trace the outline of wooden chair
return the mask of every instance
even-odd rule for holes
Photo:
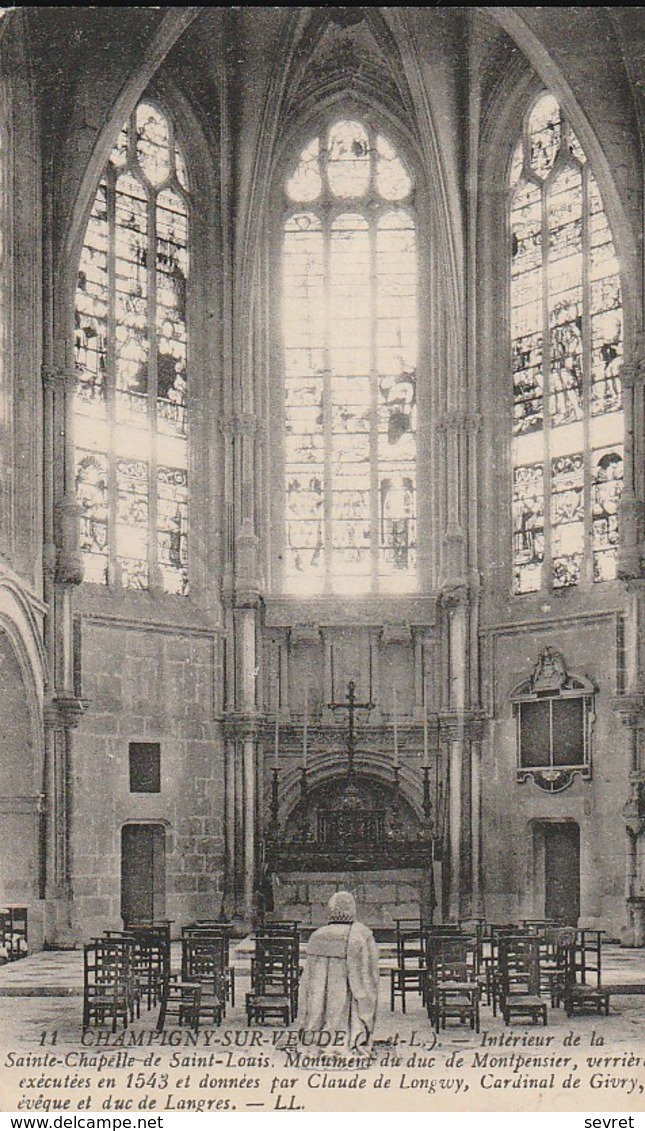
[[[427,956],[427,971],[425,997],[428,1016],[436,1029],[445,1028],[447,1019],[451,1017],[456,1018],[463,1024],[467,1022],[478,1032],[479,1028],[480,989],[477,971],[477,943],[474,936],[451,934],[433,937],[429,942]]]
[[[401,999],[402,1012],[406,1013],[407,992],[416,992],[424,996],[426,978],[425,951],[420,921],[418,921],[418,927],[406,928],[398,925],[396,937],[396,966],[390,970],[390,1009],[394,1012],[396,996]],[[401,924],[399,919],[396,924]]]
[[[190,1026],[194,1032],[198,1032],[200,1019],[200,1012],[202,993],[202,985],[196,982],[186,983],[176,976],[171,976],[170,980],[164,985],[156,1028],[157,1032],[163,1031],[168,1017],[176,1018],[178,1026],[186,1024]]]
[[[601,985],[601,937],[604,932],[584,929],[576,932],[575,943],[568,948],[562,997],[567,1016],[571,1017],[577,1011],[609,1014],[610,993]]]
[[[9,962],[25,957],[28,953],[28,911],[26,907],[9,905],[7,909],[8,913],[8,920],[5,931],[5,944],[7,948]]]
[[[130,959],[131,953],[127,948],[114,946],[112,940],[97,940],[84,946],[84,994],[82,1027],[84,1032],[93,1021],[103,1025],[107,1020],[112,1020],[112,1030],[114,1033],[120,1019],[125,1029],[132,1018],[132,972]]]
[[[540,1019],[547,1025],[547,1007],[540,994],[540,941],[537,936],[505,936],[499,939],[499,998],[500,1010],[506,1024],[510,1024],[512,1017],[531,1018],[535,1023]]]
[[[226,960],[227,948],[226,941],[222,935],[195,935],[182,939],[182,983],[199,983],[202,988],[199,1010],[200,1021],[207,1015],[213,1024],[219,1025],[224,1014],[226,997]]]
[[[147,1008],[150,1009],[156,1006],[162,997],[164,987],[170,977],[170,942],[166,931],[153,927],[134,927],[132,931],[133,943],[133,960],[134,970],[139,986],[141,994],[146,996]]]
[[[255,951],[251,965],[251,990],[246,996],[247,1021],[250,1027],[253,1022],[264,1024],[268,1018],[277,1017],[286,1025],[290,1024],[297,1012],[298,968],[294,936],[287,936],[258,934],[255,939]]]
[[[184,940],[210,941],[213,948],[217,953],[223,982],[222,995],[222,1004],[224,1012],[228,1000],[233,1008],[235,1004],[235,971],[230,962],[230,930],[228,926],[207,926],[200,923],[184,927],[182,931],[182,955],[187,954],[183,947]],[[182,965],[183,974],[187,977],[187,972],[184,968],[184,961],[182,956]]]
[[[489,959],[483,958],[483,971],[485,976],[487,1003],[492,1005],[493,1016],[497,1015],[502,989],[500,967],[500,948],[502,941],[507,938],[517,938],[526,937],[527,933],[526,928],[513,924],[492,924],[490,930],[490,940]],[[521,985],[525,980],[519,972],[514,980]]]

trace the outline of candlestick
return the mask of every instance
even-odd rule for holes
[[[423,765],[424,769],[428,767],[429,763],[428,736],[428,719],[427,696],[427,683],[424,676],[423,689]]]
[[[302,810],[301,817],[301,825],[300,832],[303,842],[306,842],[308,835],[308,824],[307,801],[308,787],[307,770],[304,765],[301,769],[301,780],[300,784],[301,792],[301,806]]]
[[[277,769],[279,764],[279,719],[277,710],[276,708],[274,739],[274,768]]]
[[[279,685],[278,676],[276,672],[276,677],[274,689],[275,721],[274,748],[274,769],[277,769],[279,764]]]
[[[393,730],[394,752],[394,764],[397,769],[399,765],[398,734],[397,705],[397,693],[395,688],[393,686]]]
[[[277,840],[279,832],[279,772],[276,766],[272,772],[270,813],[269,834],[272,838]]]
[[[302,767],[305,771],[307,768],[308,752],[307,746],[308,738],[308,724],[309,702],[309,688],[307,688],[305,700],[305,705],[303,731]]]

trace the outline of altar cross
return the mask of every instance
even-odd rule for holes
[[[354,680],[349,680],[347,688],[346,701],[337,703],[329,703],[328,707],[333,711],[345,709],[348,713],[348,736],[347,743],[348,765],[348,781],[352,779],[354,775],[355,737],[355,714],[358,709],[373,710],[375,705],[371,702],[360,703],[356,701],[356,686]]]

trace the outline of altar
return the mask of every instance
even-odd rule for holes
[[[430,919],[432,915],[432,882],[427,870],[420,868],[399,868],[390,869],[305,872],[297,871],[276,873],[273,878],[274,917],[279,920],[296,920],[304,927],[318,927],[328,921],[327,902],[336,890],[348,890],[354,895],[357,905],[357,917],[373,929],[394,929],[396,919]]]

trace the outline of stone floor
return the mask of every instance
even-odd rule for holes
[[[296,1034],[277,1027],[247,1030],[243,999],[248,986],[250,940],[241,940],[232,956],[237,975],[237,1001],[219,1028],[200,1031],[196,1038],[187,1028],[155,1033],[156,1010],[146,1011],[126,1030],[92,1028],[83,1036],[81,1028],[82,952],[43,952],[0,969],[0,1111],[55,1111],[54,1100],[70,1111],[283,1110],[332,1111],[527,1110],[642,1111],[645,1090],[645,952],[603,947],[603,982],[614,987],[609,1017],[585,1015],[567,1019],[562,1009],[549,1009],[548,1026],[506,1025],[483,1006],[480,1034],[455,1023],[436,1036],[418,997],[412,994],[407,1013],[390,1012],[388,970],[392,963],[391,947],[381,947],[381,998],[371,1066],[340,1067],[319,1061],[330,1053],[317,1047],[300,1048],[300,1061],[288,1047]],[[178,968],[179,948],[173,944],[173,968]]]

